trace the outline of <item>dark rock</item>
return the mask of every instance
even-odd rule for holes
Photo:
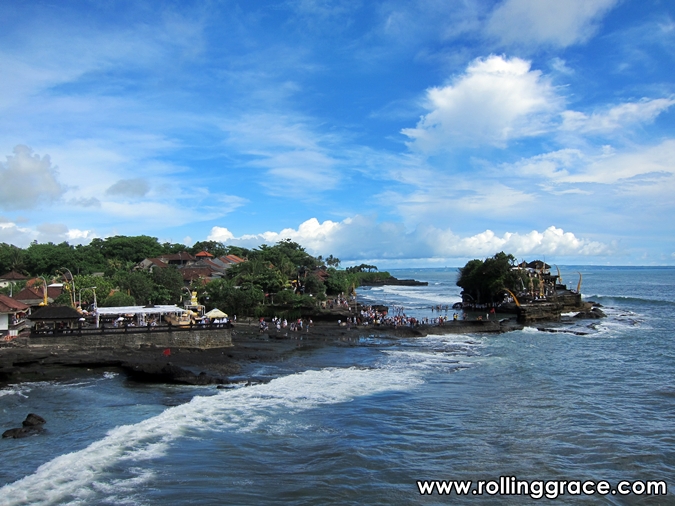
[[[201,385],[220,384],[224,382],[221,378],[215,378],[210,376],[203,372],[198,375],[190,371],[177,366],[171,363],[123,363],[121,366],[131,378],[137,381],[156,383],[167,383],[197,385]]]
[[[424,282],[411,279],[398,279],[394,277],[390,277],[385,280],[380,279],[376,280],[365,281],[361,281],[361,286],[381,286],[385,285],[408,286],[428,286],[428,282]]]
[[[42,426],[46,423],[45,419],[38,415],[30,413],[23,422],[23,427],[10,429],[6,431],[2,434],[2,438],[21,438],[42,432],[44,430]]]
[[[20,428],[16,428],[10,429],[6,431],[2,434],[2,438],[23,438],[35,432],[30,428],[22,427]]]
[[[602,318],[606,316],[602,311],[596,308],[591,309],[593,310],[588,311],[584,311],[580,312],[574,316],[574,318],[583,319],[598,319]]]
[[[23,427],[36,427],[44,425],[46,422],[46,420],[40,416],[32,413],[29,413],[23,423]]]

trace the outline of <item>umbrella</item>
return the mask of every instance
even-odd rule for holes
[[[205,316],[206,316],[211,319],[218,318],[223,318],[228,316],[227,314],[216,308],[208,312]]]

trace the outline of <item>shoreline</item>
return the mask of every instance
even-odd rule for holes
[[[391,339],[422,337],[429,335],[483,333],[497,334],[523,327],[516,323],[450,321],[441,326],[391,327],[347,327],[329,323],[318,322],[308,331],[292,331],[285,329],[277,333],[274,329],[260,334],[257,323],[239,322],[232,330],[233,346],[224,348],[169,348],[171,355],[165,355],[167,348],[150,345],[133,348],[128,347],[88,349],[60,344],[33,346],[7,346],[0,349],[0,388],[23,382],[66,380],[97,369],[120,371],[131,380],[148,383],[167,383],[193,385],[226,385],[233,382],[232,377],[237,377],[237,383],[243,380],[237,376],[244,367],[253,363],[275,363],[298,351],[306,351],[326,346],[355,346],[363,338],[372,336]]]

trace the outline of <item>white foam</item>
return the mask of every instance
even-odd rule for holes
[[[0,390],[0,397],[12,395],[18,395],[22,397],[27,398],[27,393],[31,390],[29,387],[22,385],[9,385],[8,387]]]
[[[388,391],[407,390],[422,382],[414,373],[400,368],[385,367],[377,369],[350,368],[308,371],[279,378],[265,384],[232,390],[225,390],[214,396],[196,397],[188,403],[168,409],[158,415],[134,425],[121,426],[111,430],[104,438],[79,451],[62,455],[39,467],[36,472],[0,489],[2,504],[7,506],[20,504],[43,505],[68,502],[79,503],[100,502],[105,488],[106,470],[119,462],[130,461],[137,463],[164,455],[172,441],[196,431],[225,430],[244,431],[259,430],[267,425],[273,430],[278,421],[272,422],[272,418],[328,404],[347,402],[356,398]],[[135,474],[131,483],[136,486],[151,479],[151,473]]]

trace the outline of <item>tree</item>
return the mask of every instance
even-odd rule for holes
[[[217,307],[229,314],[248,315],[253,315],[256,309],[264,300],[264,292],[259,288],[249,284],[241,287],[235,286],[231,280],[223,279],[218,279],[210,282],[205,287],[204,294],[208,299],[207,308],[213,308]]]
[[[144,305],[155,301],[151,300],[156,293],[156,287],[150,274],[142,271],[126,272],[119,271],[114,278],[118,285],[121,291],[128,292],[135,301],[136,304]]]
[[[135,305],[135,301],[133,297],[125,293],[121,292],[115,292],[115,293],[105,298],[100,305],[102,307],[112,307],[131,306]]]
[[[202,251],[205,251],[211,254],[215,257],[219,257],[227,255],[227,248],[221,242],[215,241],[199,241],[194,244],[190,249],[190,253],[194,255]]]
[[[325,262],[328,266],[337,268],[340,264],[341,262],[339,258],[333,257],[333,255],[329,255],[329,257],[325,259]]]
[[[64,268],[68,268],[72,271],[74,267],[73,262],[74,258],[73,249],[67,242],[63,242],[57,245],[52,243],[41,244],[34,240],[25,251],[24,256],[24,260],[27,271],[34,275],[47,275],[52,274]]]
[[[158,242],[157,238],[142,235],[133,237],[121,236],[116,236],[107,238],[103,240],[99,239],[93,239],[90,245],[92,249],[98,250],[105,259],[116,259],[125,262],[130,262],[137,263],[146,258],[154,258],[162,254],[165,248]]]
[[[464,267],[459,269],[459,278],[456,284],[463,289],[463,294],[467,295],[477,303],[499,302],[503,299],[505,287],[514,292],[521,287],[521,274],[517,269],[513,269],[516,260],[513,255],[501,252],[483,261],[476,259],[469,261]]]
[[[10,271],[23,272],[25,271],[25,263],[24,259],[25,255],[24,250],[12,245],[5,243],[0,243],[0,275]]]
[[[152,274],[152,278],[155,284],[155,294],[152,298],[153,303],[166,304],[175,303],[179,301],[184,285],[182,274],[175,266],[170,266],[166,268],[155,268]]]

